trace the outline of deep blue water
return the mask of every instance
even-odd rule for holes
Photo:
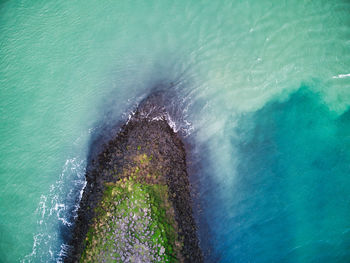
[[[227,128],[225,132],[234,134],[230,140],[231,148],[237,149],[231,152],[232,159],[239,159],[235,172],[232,165],[230,169],[217,167],[210,169],[203,163],[201,173],[207,175],[200,180],[205,186],[202,195],[205,200],[202,204],[204,209],[202,221],[211,237],[206,245],[212,261],[231,262],[346,262],[350,259],[349,203],[350,181],[348,176],[350,172],[350,158],[348,150],[350,139],[348,131],[350,123],[350,110],[339,116],[331,112],[324,104],[318,94],[312,92],[307,87],[303,87],[283,101],[272,101],[256,112],[242,115],[236,132]],[[217,186],[210,181],[210,175],[213,171],[227,175],[231,172],[234,179],[233,187],[225,188],[225,193],[221,196]],[[205,153],[207,148],[203,145],[201,153]],[[212,166],[219,164],[214,162]]]

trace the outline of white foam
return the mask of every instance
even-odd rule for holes
[[[173,121],[169,113],[166,114],[166,119],[169,125],[173,130],[174,132],[178,132],[179,128],[177,126],[175,121]]]
[[[341,78],[345,78],[350,77],[350,73],[348,74],[340,74],[336,76],[331,77],[335,79]]]
[[[85,174],[86,161],[75,157],[66,160],[58,179],[54,184],[50,186],[49,193],[50,194],[41,196],[36,213],[39,217],[37,224],[38,224],[38,231],[33,237],[34,240],[33,245],[32,252],[24,257],[24,259],[20,262],[44,262],[51,261],[62,262],[63,258],[68,250],[70,246],[59,242],[61,242],[59,234],[57,230],[53,231],[52,229],[57,229],[60,224],[68,228],[72,226],[74,220],[77,216],[77,212],[79,208],[79,203],[82,197],[83,191],[86,185]],[[48,233],[55,233],[51,235]]]

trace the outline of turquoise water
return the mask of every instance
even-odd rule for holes
[[[84,184],[84,172],[90,141],[102,127],[110,127],[126,119],[133,108],[154,86],[161,83],[176,93],[175,103],[168,107],[176,112],[176,129],[196,144],[191,154],[201,168],[191,175],[197,197],[196,213],[202,247],[209,262],[348,262],[350,241],[350,181],[349,175],[350,143],[350,88],[350,5],[348,1],[266,1],[90,1],[5,1],[0,4],[0,111],[1,115],[0,136],[1,171],[0,184],[0,253],[2,262],[59,262],[66,250],[64,243]]]

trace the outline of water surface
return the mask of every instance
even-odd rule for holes
[[[91,139],[104,127],[109,127],[127,119],[129,113],[154,85],[162,84],[176,94],[176,101],[168,107],[177,113],[174,119],[177,129],[196,145],[191,154],[202,168],[192,176],[197,200],[196,213],[202,247],[209,261],[236,262],[349,262],[350,197],[349,160],[350,49],[350,6],[348,1],[281,1],[272,4],[268,1],[152,1],[61,2],[47,1],[5,1],[0,4],[0,111],[1,115],[0,136],[1,171],[0,212],[0,254],[3,262],[59,262],[65,250],[64,240],[69,231],[76,203],[84,183],[84,172]]]

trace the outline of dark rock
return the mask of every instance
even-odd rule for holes
[[[184,146],[178,135],[172,130],[167,121],[167,115],[164,105],[164,94],[160,93],[154,93],[142,102],[136,112],[132,117],[122,128],[118,135],[113,139],[109,141],[102,152],[98,155],[97,160],[92,160],[88,167],[86,175],[87,184],[82,197],[78,214],[70,244],[73,248],[70,257],[66,258],[64,262],[78,262],[81,254],[84,249],[84,241],[90,225],[95,214],[94,210],[101,198],[105,187],[105,183],[118,181],[123,170],[135,165],[133,159],[141,148],[143,153],[147,153],[147,156],[152,156],[153,172],[162,171],[162,175],[155,180],[163,180],[168,185],[169,193],[169,198],[173,206],[175,214],[175,219],[179,229],[179,236],[183,243],[181,254],[184,262],[202,262],[203,260],[196,233],[196,227],[192,212],[192,203],[190,195],[190,188],[187,171],[186,162],[186,154]]]

